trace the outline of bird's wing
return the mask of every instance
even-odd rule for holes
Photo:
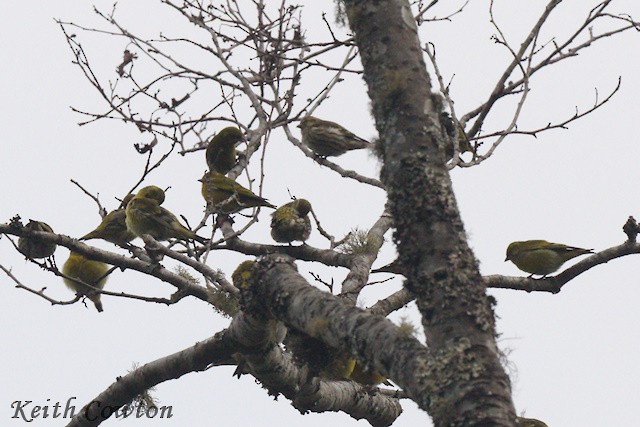
[[[335,126],[327,125],[318,125],[309,127],[308,131],[310,136],[315,139],[325,140],[326,139],[341,139],[345,137],[348,132],[347,130],[336,124]]]
[[[586,252],[591,250],[577,247],[570,246],[562,244],[554,243],[548,243],[545,248],[546,249],[554,250],[554,251],[562,253],[569,252],[579,251],[580,252]]]
[[[261,197],[255,194],[241,185],[233,181],[233,191],[239,195],[240,196],[250,199],[260,201],[265,200]]]

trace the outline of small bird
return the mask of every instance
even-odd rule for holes
[[[96,288],[100,290],[104,288],[107,278],[106,274],[109,269],[109,265],[102,262],[88,259],[79,253],[71,251],[69,257],[63,265],[62,272],[66,277],[62,278],[67,287],[78,294],[84,295],[92,301],[99,313],[103,311],[103,307],[101,301],[101,294],[91,287]],[[79,283],[71,279],[77,280],[84,283]]]
[[[521,270],[532,274],[528,277],[535,275],[541,275],[543,278],[556,271],[567,261],[575,257],[586,254],[593,253],[593,249],[586,249],[564,245],[564,244],[553,243],[543,240],[530,240],[511,243],[507,249],[505,261],[510,260]]]
[[[271,236],[276,242],[285,243],[290,243],[294,241],[305,241],[309,238],[311,230],[311,222],[308,214],[311,210],[311,205],[309,201],[305,199],[297,199],[278,208],[272,213],[271,230]]]
[[[199,236],[181,224],[175,215],[166,209],[161,207],[156,199],[142,197],[139,192],[128,204],[125,210],[125,222],[129,231],[139,237],[143,235],[148,234],[157,240],[166,240],[173,238],[184,240],[195,240],[201,243],[206,243],[208,239]]]
[[[445,148],[445,154],[447,161],[453,157],[454,151],[453,145],[457,139],[459,154],[463,154],[467,152],[473,152],[473,149],[463,129],[460,128],[448,112],[441,112],[440,117],[440,123],[447,136]]]
[[[291,327],[284,341],[284,345],[287,352],[291,353],[293,362],[300,367],[306,366],[311,377],[319,377],[325,380],[348,380],[354,368],[356,362],[354,358],[346,352],[330,346],[321,341]],[[326,327],[326,321],[322,319],[316,327],[320,328]]]
[[[330,380],[337,380],[337,381],[349,379],[353,371],[356,364],[356,360],[346,353],[337,351],[331,349],[327,355],[330,359],[330,362],[321,368],[318,375],[321,379]]]
[[[250,260],[245,260],[238,265],[232,274],[232,282],[235,287],[241,290],[247,288],[254,268],[256,265],[256,261]],[[266,328],[267,333],[271,335],[270,338],[271,342],[279,343],[283,342],[287,334],[287,329],[283,323],[272,318],[268,320],[267,319]],[[237,373],[242,371],[240,364]]]
[[[517,418],[517,422],[519,426],[524,427],[548,427],[547,424],[539,420],[530,418],[518,417]]]
[[[137,196],[141,198],[145,198],[152,199],[157,201],[158,205],[162,205],[165,200],[165,192],[159,187],[152,185],[144,187],[137,192],[135,196]],[[124,201],[121,205],[126,208],[126,204],[131,200],[129,199],[125,205]]]
[[[269,207],[275,209],[276,207],[263,198],[255,194],[233,180],[216,171],[209,171],[199,180],[202,184],[202,188],[201,193],[208,206],[214,207],[220,212],[226,214],[234,213],[246,208],[261,206]]]
[[[126,207],[130,201],[134,198],[134,194],[129,194],[122,200],[121,208],[111,211],[104,217],[99,225],[92,231],[80,238],[80,240],[101,239],[108,241],[117,245],[124,246],[136,237],[127,227],[125,222],[126,214]]]
[[[318,377],[324,380],[348,380],[354,368],[356,361],[349,354],[331,347],[319,340],[294,329],[288,331],[284,343],[286,350],[291,353],[294,363],[299,366],[306,366],[311,377]]]
[[[249,279],[251,275],[252,270],[256,264],[256,262],[252,260],[246,260],[239,264],[232,274],[232,282],[235,287],[239,289],[245,288]]]
[[[206,160],[209,170],[218,172],[224,175],[232,169],[236,162],[236,151],[235,147],[236,143],[245,140],[242,133],[237,127],[226,127],[216,134],[208,144],[206,151]]]
[[[364,385],[373,386],[383,383],[387,385],[391,385],[384,376],[375,370],[369,370],[365,368],[362,364],[356,361],[355,365],[349,377],[352,380]]]
[[[17,244],[19,252],[26,256],[27,258],[38,259],[46,258],[52,256],[58,246],[54,243],[47,242],[31,237],[25,237],[27,236],[18,238],[18,244]],[[53,233],[52,228],[47,224],[40,221],[30,220],[29,223],[24,226],[24,228],[35,231],[41,231]]]
[[[302,143],[306,145],[316,154],[321,157],[338,156],[343,154],[351,150],[361,149],[370,147],[371,143],[357,136],[340,125],[336,123],[319,119],[311,116],[303,117],[298,126],[301,130],[302,138]]]

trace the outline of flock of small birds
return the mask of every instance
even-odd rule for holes
[[[236,126],[223,129],[215,135],[207,145],[205,156],[208,170],[201,179],[201,192],[209,211],[221,214],[232,214],[248,208],[265,207],[273,209],[271,224],[271,236],[278,243],[304,242],[310,237],[312,227],[309,214],[312,210],[311,202],[301,198],[277,207],[225,175],[237,164],[236,145],[245,140],[242,132]],[[123,247],[138,236],[149,235],[159,241],[174,239],[189,241],[193,240],[205,245],[209,241],[183,225],[174,214],[161,206],[165,199],[165,193],[161,188],[151,185],[141,189],[135,194],[128,194],[117,209],[107,214],[95,229],[83,236],[79,240],[102,239]],[[510,260],[521,270],[543,278],[556,271],[568,260],[581,255],[593,253],[593,250],[540,240],[512,242],[508,247],[505,261]],[[372,144],[336,123],[308,116],[301,119],[299,126],[304,144],[319,157],[339,156],[351,150],[371,148]],[[103,289],[107,278],[108,265],[85,257],[72,251],[62,268],[64,282],[70,289],[78,294],[87,296],[95,305],[99,312],[103,311],[98,290]],[[23,237],[18,240],[18,250],[29,258],[46,258],[53,255],[57,244],[43,242],[33,238]],[[53,232],[52,228],[44,222],[32,220],[24,227],[31,230]],[[402,274],[402,269],[393,263],[372,272],[390,272]]]
[[[207,212],[228,215],[248,208],[265,207],[273,209],[271,224],[271,236],[278,243],[306,242],[312,231],[309,215],[312,211],[311,203],[301,197],[278,207],[226,176],[237,163],[236,145],[245,140],[242,132],[237,127],[226,127],[216,134],[208,144],[205,154],[208,170],[201,179],[201,193],[207,204]],[[210,241],[182,225],[173,213],[161,206],[165,200],[165,192],[157,186],[151,185],[140,189],[136,194],[128,194],[117,209],[108,213],[96,228],[80,238],[80,240],[101,239],[125,247],[135,238],[148,235],[159,241],[173,239],[198,242],[205,245]],[[289,331],[284,342],[293,355],[306,363],[314,374],[325,379],[341,380],[348,379],[369,386],[388,382],[381,374],[360,364],[348,354],[341,353],[306,335]],[[521,270],[543,278],[559,269],[566,261],[581,255],[594,253],[590,250],[541,240],[511,242],[507,249],[505,261],[510,260]],[[351,150],[371,148],[372,144],[336,123],[308,116],[300,120],[301,142],[319,157],[339,156]],[[105,263],[89,259],[72,250],[62,269],[64,283],[75,293],[86,297],[93,302],[98,312],[104,311],[100,297],[108,276],[109,266]],[[18,242],[18,250],[28,258],[47,258],[53,255],[57,245],[29,237],[21,237]],[[240,289],[247,286],[255,261],[243,261],[232,274],[233,284]],[[52,228],[44,222],[31,220],[25,227],[30,230],[52,232]],[[403,274],[403,268],[397,261],[371,272],[388,272]],[[545,427],[544,423],[538,420],[518,417],[519,425]]]

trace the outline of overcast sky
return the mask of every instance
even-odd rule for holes
[[[601,250],[624,242],[621,228],[629,215],[640,217],[637,117],[640,110],[640,34],[630,33],[601,42],[535,77],[518,128],[537,128],[592,106],[596,95],[605,96],[622,76],[622,90],[603,108],[564,129],[541,133],[538,137],[509,137],[490,159],[477,167],[452,172],[457,200],[483,274],[525,275],[503,259],[507,244],[514,240],[541,239]],[[56,0],[45,2],[13,2],[0,5],[2,131],[0,222],[5,222],[15,215],[46,221],[58,232],[79,238],[100,222],[95,204],[69,181],[75,179],[112,209],[139,177],[146,159],[133,149],[133,143],[150,142],[133,127],[109,120],[79,127],[82,118],[68,107],[101,110],[101,101],[71,61],[71,53],[54,17],[92,26],[100,25],[89,3]],[[545,420],[550,427],[639,426],[640,376],[639,261],[634,255],[596,267],[573,280],[557,295],[495,290],[501,347],[508,353],[517,412]],[[229,322],[200,301],[186,299],[171,307],[103,296],[104,312],[99,315],[91,305],[51,306],[45,301],[14,286],[13,282],[0,271],[0,384],[0,425],[20,425],[22,421],[12,419],[12,402],[29,400],[41,406],[73,398],[78,409],[131,368],[193,345],[225,327]],[[233,368],[216,368],[159,385],[155,393],[161,404],[173,406],[173,420],[126,421],[126,425],[330,425],[348,426],[357,423],[345,414],[299,414],[284,397],[275,402],[248,376],[232,379]],[[273,138],[266,162],[265,196],[277,205],[288,201],[288,192],[311,200],[325,228],[340,238],[356,225],[367,229],[384,209],[385,193],[342,178],[305,157],[284,138]],[[486,99],[508,58],[506,50],[492,42],[486,1],[476,0],[455,21],[432,24],[430,29],[445,79],[455,75],[451,89],[457,111],[464,113]],[[202,151],[185,157],[174,156],[146,182],[170,188],[165,207],[197,224],[204,206],[197,181],[206,167]],[[363,82],[357,77],[344,84],[315,112],[318,117],[338,121],[365,139],[376,136]],[[64,300],[74,297],[61,280],[28,264],[4,237],[0,241],[0,262],[27,285]],[[132,29],[151,35],[181,28],[156,1],[120,1],[120,17]],[[516,48],[544,6],[539,1],[497,2],[496,18]],[[102,81],[116,79],[115,69],[127,44],[123,39],[87,37],[78,32]],[[167,297],[173,288],[131,271],[117,271],[108,279],[108,290]],[[561,5],[542,36],[567,35],[595,3]],[[333,2],[304,1],[303,24],[312,37],[326,37],[319,14],[333,11]],[[336,160],[337,164],[377,178],[379,161],[364,152],[353,152]],[[410,401],[402,401],[405,411],[394,426],[428,425],[428,417]],[[208,264],[229,274],[245,256],[217,251]],[[400,288],[400,277],[364,293],[362,304],[368,305]],[[339,283],[348,271],[322,267],[315,263],[298,263],[302,273],[316,272]],[[245,237],[250,241],[270,243],[267,211]],[[631,0],[617,0],[610,11],[629,13],[640,19],[640,4]],[[502,126],[511,119],[506,106],[490,117],[489,125]],[[394,259],[394,251],[389,239],[376,267]],[[410,306],[392,317],[409,316],[419,323],[416,310]],[[324,248],[328,244],[315,231],[309,243]],[[29,425],[60,425],[59,421],[37,419]],[[58,247],[56,259],[61,266],[69,251]],[[97,0],[96,5],[108,11],[111,2]],[[95,241],[95,246],[115,250],[111,244]]]

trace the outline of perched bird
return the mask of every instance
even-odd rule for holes
[[[309,201],[305,199],[297,199],[278,208],[272,213],[271,230],[271,236],[276,242],[285,243],[290,243],[294,241],[306,241],[309,237],[311,230],[311,222],[308,214],[311,210],[311,205]]]
[[[78,294],[84,295],[92,301],[99,313],[103,311],[102,303],[100,298],[101,294],[91,287],[99,289],[103,289],[107,279],[106,273],[109,269],[108,265],[102,262],[91,260],[78,253],[71,251],[69,257],[65,262],[62,268],[62,273],[66,276],[63,280],[66,286]],[[75,279],[84,283],[80,283],[70,279]]]
[[[206,159],[209,170],[218,172],[224,175],[232,169],[236,162],[236,151],[235,147],[236,143],[244,140],[242,132],[237,127],[226,127],[216,134],[208,144],[206,151]]]
[[[205,243],[208,239],[199,236],[181,224],[175,215],[166,209],[159,206],[157,200],[136,195],[128,204],[125,211],[126,215],[125,220],[128,229],[134,234],[139,237],[143,235],[148,234],[157,240],[166,240],[173,238],[184,240],[195,240],[201,243]]]
[[[135,196],[141,198],[145,198],[152,199],[157,201],[158,205],[162,205],[165,200],[165,192],[159,187],[153,185],[144,187],[137,192]],[[125,205],[124,200],[122,206],[126,208],[126,203]]]
[[[518,417],[517,418],[517,422],[519,426],[524,427],[548,427],[547,424],[539,420],[530,418]]]
[[[229,178],[218,172],[213,171],[209,171],[199,180],[202,184],[202,188],[201,193],[208,206],[216,207],[219,212],[226,214],[234,213],[246,208],[261,206],[271,207],[275,209],[276,207],[263,198],[255,194]]]
[[[251,275],[251,271],[256,264],[256,262],[252,260],[246,260],[239,264],[232,274],[232,281],[234,286],[239,289],[245,288],[247,286],[247,282]]]
[[[331,359],[331,361],[320,369],[318,377],[327,380],[346,380],[350,378],[356,364],[356,360],[346,353],[332,350],[328,355]]]
[[[573,258],[584,254],[593,253],[593,249],[586,249],[555,243],[551,243],[544,240],[529,240],[527,241],[513,242],[508,246],[505,261],[510,260],[521,270],[536,275],[542,275],[543,277],[556,271],[567,261]]]
[[[352,380],[364,385],[374,386],[383,383],[387,385],[391,385],[384,376],[375,370],[369,370],[365,368],[362,364],[356,361],[355,365],[349,377]]]
[[[54,243],[47,242],[31,237],[20,237],[18,240],[18,251],[29,258],[37,259],[50,257],[55,251],[58,246]],[[40,221],[30,220],[28,224],[24,226],[24,228],[35,231],[41,231],[53,233],[52,228],[47,224]]]
[[[136,237],[127,227],[125,222],[126,214],[125,208],[135,195],[129,193],[123,200],[121,205],[123,207],[110,212],[104,217],[99,225],[92,231],[80,238],[80,240],[101,239],[111,242],[118,245],[124,246]]]
[[[239,289],[245,289],[249,284],[248,282],[251,277],[253,269],[256,265],[256,262],[252,260],[246,260],[239,264],[232,274],[232,281],[234,286]],[[267,320],[265,331],[271,336],[269,338],[276,343],[282,343],[287,334],[287,329],[283,323],[272,318]],[[240,365],[236,372],[243,372]]]
[[[336,123],[319,119],[311,116],[303,117],[298,126],[301,130],[302,138],[302,143],[308,146],[313,152],[322,157],[335,156],[341,155],[351,150],[367,148],[371,146],[369,142],[357,136],[343,127]]]
[[[447,136],[447,139],[445,147],[445,153],[447,161],[453,157],[454,151],[453,145],[457,139],[458,145],[459,153],[463,154],[467,152],[473,152],[473,149],[463,129],[460,128],[448,112],[441,112],[440,117],[440,123]]]
[[[356,362],[354,358],[344,351],[328,346],[320,340],[312,337],[303,332],[290,328],[285,338],[284,343],[286,350],[292,354],[292,358],[295,364],[301,367],[306,366],[311,377],[319,377],[325,380],[348,380],[354,368]]]

